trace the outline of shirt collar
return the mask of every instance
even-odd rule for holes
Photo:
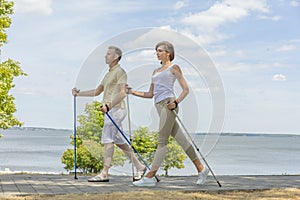
[[[117,64],[112,67],[108,69],[110,70],[108,71],[112,71],[121,65]]]

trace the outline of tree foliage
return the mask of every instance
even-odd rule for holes
[[[181,146],[179,146],[172,136],[170,137],[168,142],[166,156],[163,163],[162,168],[163,168],[165,172],[165,176],[168,176],[168,173],[171,168],[176,168],[180,169],[185,167],[183,162],[186,158],[186,156]]]
[[[77,133],[80,138],[84,140],[91,140],[100,143],[102,133],[102,129],[104,124],[104,114],[100,111],[101,103],[97,101],[95,101],[90,104],[86,104],[85,110],[84,113],[86,114],[78,116],[78,121],[80,125],[80,126],[77,127]]]
[[[0,47],[4,44],[2,43],[7,43],[7,38],[6,29],[10,27],[11,23],[11,18],[8,16],[13,14],[13,9],[14,3],[11,1],[4,0],[0,0]]]
[[[15,77],[23,75],[27,75],[20,69],[20,63],[13,60],[9,59],[0,63],[0,129],[7,129],[13,126],[20,126],[23,124],[15,118],[14,114],[16,111],[16,107],[14,103],[14,97],[9,93],[11,89],[15,86],[13,83],[14,76]],[[2,47],[4,43],[7,43],[7,38],[6,29],[10,27],[11,23],[11,19],[9,15],[13,14],[13,5],[14,5],[12,1],[0,0],[0,47]],[[0,51],[0,57],[1,55],[1,49]]]
[[[76,167],[84,173],[98,173],[104,166],[104,148],[101,144],[101,140],[102,130],[104,122],[104,114],[100,110],[101,102],[95,101],[90,104],[87,104],[83,115],[78,116],[78,121],[80,125],[76,128],[77,138],[76,143],[77,149],[77,153],[76,158],[77,160]],[[62,156],[61,160],[64,165],[64,168],[68,171],[74,170],[74,149],[69,148],[65,151]],[[113,159],[111,164],[114,166],[124,165],[126,158],[122,151],[116,148],[114,154]],[[74,145],[74,138],[72,134],[71,139],[71,144]]]
[[[91,104],[87,104],[85,108],[85,114],[78,116],[78,120],[81,125],[77,127],[77,138],[76,142],[77,148],[77,168],[81,170],[84,173],[98,173],[104,166],[104,149],[101,144],[101,138],[104,121],[104,115],[100,110],[101,102],[95,101]],[[147,127],[139,127],[134,133],[132,139],[132,144],[147,163],[152,163],[157,146],[158,140],[157,142],[158,132],[150,132]],[[186,158],[185,154],[180,146],[175,141],[171,136],[167,146],[168,150],[164,161],[162,167],[167,177],[169,169],[176,167],[177,168],[183,168],[184,166],[183,162]],[[65,167],[64,167],[68,172],[74,169],[74,149],[67,149],[63,154],[61,160]],[[119,166],[124,165],[126,158],[122,151],[117,148],[115,148],[112,164],[114,166]],[[71,137],[71,144],[74,145],[73,140],[73,134]]]
[[[142,156],[147,163],[152,163],[154,156],[154,154],[157,148],[157,136],[158,136],[157,132],[150,132],[148,128],[146,127],[139,127],[139,129],[135,130],[132,139],[132,144],[134,147]]]
[[[156,151],[158,142],[158,133],[156,132],[150,132],[148,128],[146,127],[141,127],[137,130],[136,130],[133,136],[133,140],[132,143],[135,148],[142,156],[148,163],[152,163],[154,158],[154,155]],[[168,176],[168,173],[170,169],[175,167],[179,169],[185,167],[183,162],[186,158],[186,156],[184,152],[181,147],[176,142],[173,137],[169,137],[166,155],[161,167],[165,172],[165,176]]]
[[[76,155],[77,153],[76,160],[77,158],[76,164],[77,168],[81,170],[84,173],[96,173],[100,171],[103,167],[103,163],[99,162],[96,157],[92,156],[92,153],[81,143],[82,144],[77,147]],[[72,170],[74,167],[74,150],[69,148],[64,152],[62,157],[61,159],[63,164],[65,164],[64,168],[68,171]],[[80,139],[78,139],[77,142],[80,143]]]

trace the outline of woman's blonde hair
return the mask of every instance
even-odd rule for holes
[[[159,42],[155,47],[155,51],[156,49],[157,51],[158,47],[162,46],[166,52],[170,53],[170,61],[172,61],[174,59],[175,55],[174,48],[172,44],[170,42],[166,41],[161,41],[163,42]]]

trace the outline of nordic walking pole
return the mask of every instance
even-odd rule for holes
[[[127,100],[126,98],[127,102],[127,110],[128,114],[127,112],[128,118],[128,122],[129,134],[130,142],[132,145],[132,137],[131,126],[130,113],[129,102],[129,98],[127,94]],[[132,164],[132,175],[133,181],[135,181],[134,174],[134,166],[132,160],[132,152],[131,155],[131,159],[130,157]]]
[[[201,157],[205,163],[207,167],[208,167],[210,171],[217,183],[218,183],[219,187],[222,187],[220,183],[216,177],[212,170],[208,164],[206,160],[195,143],[194,142],[187,130],[184,125],[180,119],[178,115],[175,111],[174,109],[173,112],[175,115],[177,119],[181,125],[182,127],[185,131],[187,135],[188,135],[194,146],[199,153]]]
[[[148,170],[149,169],[150,171],[150,168],[148,164],[147,163],[138,152],[132,145],[126,136],[116,123],[108,113],[107,111],[106,114],[114,125],[122,135],[125,139],[129,145],[130,145],[133,150],[138,156],[143,163],[144,163]],[[159,182],[160,180],[155,176],[156,181]]]
[[[76,116],[77,118],[76,114],[77,116],[76,111],[76,95],[74,95],[74,179],[77,179],[77,170],[76,155],[76,148],[77,150],[76,143],[76,120],[77,122]]]

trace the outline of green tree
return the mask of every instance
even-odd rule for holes
[[[76,141],[77,149],[76,154],[77,152],[76,159],[77,159],[76,164],[77,168],[81,170],[84,173],[96,173],[100,171],[103,167],[103,163],[98,160],[97,156],[93,156],[92,152],[85,146],[83,145],[83,141],[79,138],[78,137]],[[70,171],[74,169],[74,149],[68,148],[63,154],[61,160],[63,164],[65,164],[64,168],[68,171]],[[74,145],[74,139],[72,135],[71,137],[70,137],[72,140],[71,144]],[[103,155],[103,149],[100,150],[102,150],[102,154],[100,155]]]
[[[104,166],[104,147],[100,144],[101,140],[102,130],[104,122],[104,114],[100,110],[101,102],[95,101],[90,104],[87,104],[85,108],[85,114],[78,116],[78,121],[81,126],[78,126],[76,131],[77,135],[76,145],[77,147],[77,154],[76,156],[77,162],[76,164],[78,169],[79,169],[84,173],[98,173]],[[63,154],[61,160],[64,165],[64,168],[68,171],[73,170],[74,166],[74,149],[67,149]],[[122,151],[116,148],[114,154],[112,162],[112,166],[117,166],[124,165],[126,158]],[[74,139],[72,134],[71,137],[71,144],[74,145]]]
[[[148,128],[146,127],[138,127],[140,128],[134,132],[132,144],[135,148],[141,155],[145,160],[146,162],[151,163],[153,162],[155,152],[157,148],[157,143],[158,133],[156,132],[150,132]],[[185,167],[183,162],[186,158],[186,156],[184,152],[174,139],[173,137],[169,137],[168,143],[167,146],[167,151],[162,167],[163,168],[165,172],[165,176],[168,176],[169,169],[170,169],[175,167],[179,169]]]
[[[80,126],[77,127],[77,133],[80,138],[84,140],[92,140],[100,143],[102,133],[102,129],[104,124],[104,114],[100,111],[101,103],[97,101],[94,101],[90,104],[86,104],[85,110],[84,113],[86,114],[78,116],[78,121],[80,125]]]
[[[181,146],[177,144],[173,137],[170,137],[168,142],[166,156],[163,163],[162,168],[163,168],[165,172],[165,176],[168,176],[169,169],[174,168],[174,167],[180,169],[185,167],[183,161],[187,158],[184,151],[183,151]]]
[[[87,104],[85,108],[85,114],[78,116],[78,120],[80,124],[77,128],[77,138],[76,142],[77,148],[77,168],[81,170],[84,173],[97,173],[104,167],[104,149],[101,144],[101,138],[104,121],[104,115],[100,110],[101,102],[95,101],[90,104]],[[139,127],[134,133],[132,140],[132,144],[147,163],[152,163],[157,146],[157,142],[158,132],[150,132],[147,127]],[[177,168],[183,168],[184,166],[183,162],[186,157],[181,147],[176,143],[172,137],[170,137],[169,142],[167,146],[168,150],[162,166],[167,177],[169,169],[176,167]],[[66,170],[69,171],[73,170],[74,166],[74,150],[70,148],[63,153],[61,160]],[[122,151],[116,148],[114,154],[112,164],[114,166],[122,166],[127,158],[125,156]],[[73,134],[71,137],[71,144],[74,145],[73,140]]]
[[[20,69],[20,63],[13,60],[9,59],[0,63],[0,129],[7,129],[13,126],[20,126],[23,124],[13,115],[16,111],[16,107],[14,103],[14,97],[9,93],[11,89],[15,86],[13,83],[14,76],[15,77],[23,75],[27,75]],[[12,1],[0,0],[0,47],[2,47],[4,43],[7,43],[7,38],[6,29],[10,27],[11,23],[11,19],[9,15],[13,14],[13,5],[14,5]],[[1,48],[0,50],[0,57],[1,55]]]
[[[136,150],[140,153],[144,160],[148,163],[152,163],[154,156],[154,154],[157,148],[157,136],[158,136],[157,132],[150,132],[148,128],[146,127],[139,127],[139,129],[135,130],[132,139],[132,144]]]
[[[6,29],[10,27],[11,23],[11,18],[8,16],[13,14],[13,9],[14,3],[11,1],[4,0],[0,0],[0,46],[4,45],[3,44],[3,43],[7,43],[7,38]]]

